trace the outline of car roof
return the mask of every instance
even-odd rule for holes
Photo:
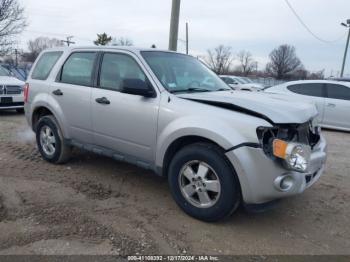
[[[350,83],[344,82],[345,81],[328,80],[297,80],[299,81],[294,81],[286,82],[280,85],[287,85],[302,84],[313,83],[334,84],[339,84],[343,85],[348,86],[350,87]],[[278,86],[280,86],[279,84]]]
[[[46,49],[44,52],[61,51],[65,52],[69,52],[83,50],[120,50],[129,51],[133,53],[139,53],[143,51],[152,51],[157,52],[155,51],[162,52],[177,53],[177,52],[166,50],[151,48],[143,48],[131,46],[71,46],[69,47],[58,47]]]

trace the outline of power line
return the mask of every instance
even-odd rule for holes
[[[322,42],[327,43],[333,43],[338,41],[342,39],[343,39],[346,34],[346,33],[344,34],[340,37],[334,40],[326,40],[320,37],[311,30],[310,28],[303,20],[298,14],[289,1],[290,0],[285,0],[285,2],[289,8],[296,17],[301,24],[313,37]]]

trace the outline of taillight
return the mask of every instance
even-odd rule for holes
[[[28,103],[29,91],[29,85],[27,82],[24,87],[24,91],[23,89],[24,93],[24,103]]]

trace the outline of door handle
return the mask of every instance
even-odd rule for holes
[[[328,107],[335,108],[336,106],[336,105],[332,103],[328,103],[327,105]]]
[[[110,103],[110,101],[105,97],[101,97],[103,98],[97,98],[95,101],[100,104],[109,105]]]
[[[59,89],[56,90],[52,92],[52,93],[57,96],[62,96],[63,94],[63,92]]]

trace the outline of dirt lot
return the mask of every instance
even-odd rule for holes
[[[101,157],[82,152],[76,152],[71,162],[63,166],[50,165],[41,159],[35,146],[33,134],[27,127],[23,116],[13,113],[0,112],[0,254],[181,254],[350,254],[350,134],[338,132],[325,132],[329,145],[329,157],[326,173],[317,184],[302,195],[279,202],[279,208],[260,214],[253,214],[240,210],[229,220],[213,224],[204,223],[188,217],[177,207],[170,195],[166,180],[138,168]]]

